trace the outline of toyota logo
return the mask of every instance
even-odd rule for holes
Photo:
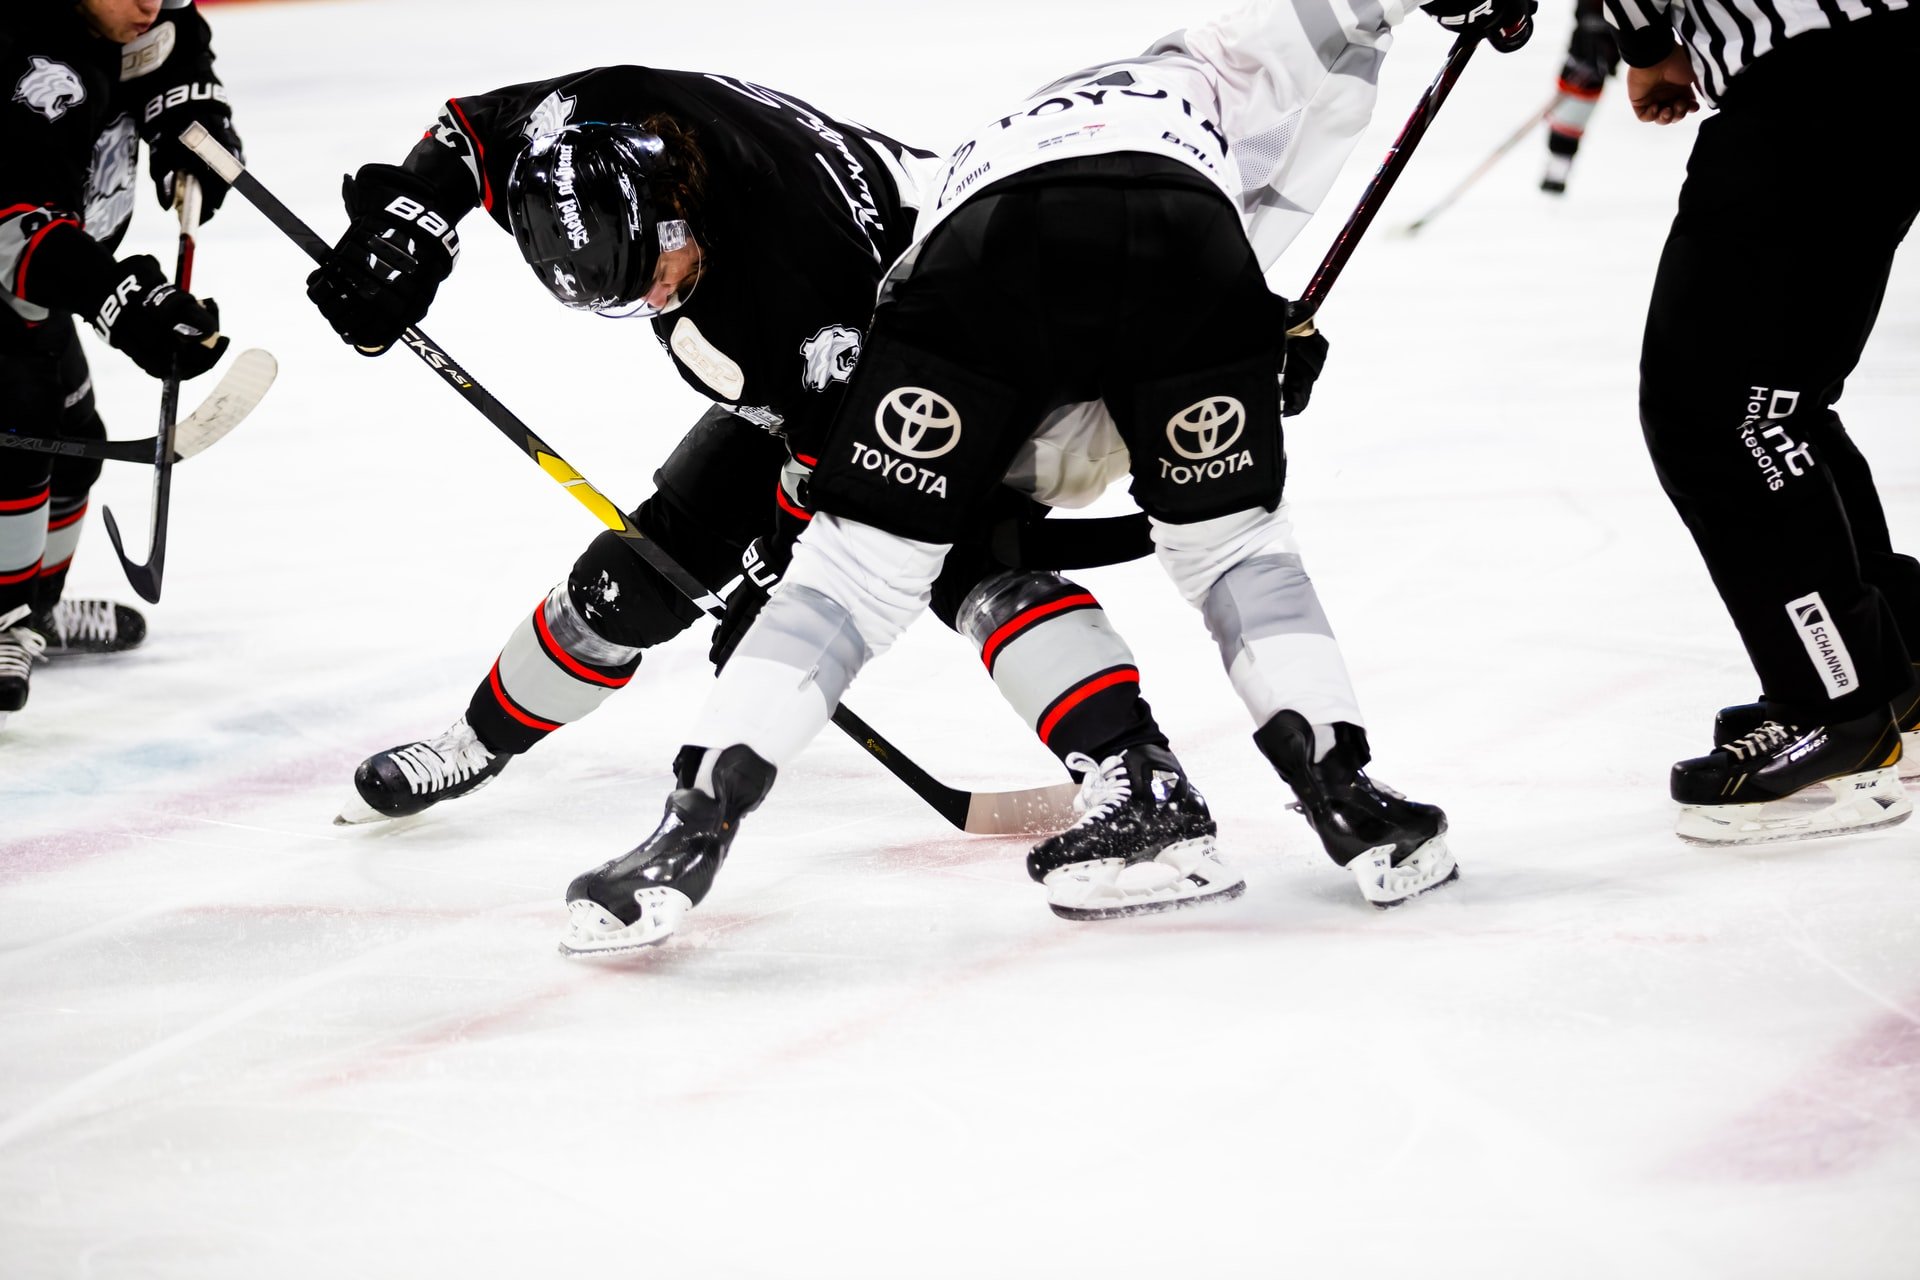
[[[888,393],[875,412],[875,427],[882,442],[895,453],[911,459],[931,459],[945,455],[957,445],[961,434],[960,416],[952,403],[936,393],[920,387],[899,387]]]
[[[1187,460],[1200,461],[1215,457],[1229,449],[1243,434],[1246,415],[1242,403],[1231,396],[1211,396],[1196,402],[1174,416],[1168,423],[1167,436],[1174,451]],[[1192,441],[1192,448],[1182,439]]]

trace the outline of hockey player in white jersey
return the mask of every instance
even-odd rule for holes
[[[709,890],[742,820],[816,732],[865,662],[884,651],[927,603],[932,582],[995,485],[1030,480],[1049,502],[1131,471],[1133,495],[1152,520],[1158,560],[1210,631],[1267,755],[1334,861],[1353,869],[1367,901],[1392,906],[1454,877],[1443,813],[1369,781],[1365,719],[1295,545],[1285,504],[1279,379],[1289,305],[1266,289],[1264,274],[1320,202],[1370,114],[1379,65],[1407,0],[1261,2],[1164,40],[1140,57],[1076,72],[984,126],[954,152],[925,201],[916,239],[884,281],[866,348],[814,474],[816,510],[785,577],[731,658],[674,765],[677,785],[658,829],[636,849],[578,877],[569,888],[568,953],[620,950],[660,941]],[[1028,868],[1061,914],[1103,916],[1169,907],[1218,892],[1212,817],[1170,751],[1155,746],[1088,763],[1081,822],[1033,849]],[[1531,0],[1436,0],[1444,23],[1475,33],[1497,28],[1518,48]],[[1057,411],[1098,400],[1111,416],[1103,444],[1100,415]]]

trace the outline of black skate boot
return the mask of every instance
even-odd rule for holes
[[[1085,774],[1074,805],[1081,818],[1071,827],[1036,846],[1027,857],[1029,874],[1046,887],[1052,911],[1065,918],[1079,920],[1107,919],[1175,909],[1240,895],[1245,880],[1220,862],[1215,851],[1216,826],[1200,793],[1190,784],[1170,750],[1149,743],[1097,762],[1080,752],[1068,755],[1067,766]]]
[[[0,615],[0,727],[4,726],[8,716],[24,707],[28,698],[32,662],[43,655],[46,649],[46,639],[28,622],[29,608],[23,605]]]
[[[487,784],[504,769],[513,756],[492,751],[479,741],[463,715],[450,729],[430,740],[405,744],[370,756],[357,767],[354,777],[356,796],[345,804],[334,820],[336,825],[353,825],[385,821],[417,814],[438,803],[467,795]]]
[[[1439,807],[1413,801],[1370,779],[1362,770],[1371,757],[1364,729],[1344,722],[1335,725],[1335,744],[1323,759],[1314,762],[1314,728],[1297,712],[1283,710],[1253,735],[1256,744],[1299,798],[1293,808],[1304,816],[1335,863],[1352,871],[1366,900],[1378,907],[1391,907],[1458,877],[1458,869],[1444,838],[1448,819]]]
[[[119,652],[138,647],[146,637],[147,627],[143,615],[133,608],[102,599],[64,599],[47,608],[35,611],[30,624],[46,638],[48,657]]]
[[[1902,733],[1903,755],[1898,767],[1899,776],[1904,783],[1920,779],[1920,665],[1915,665],[1911,685],[1891,702],[1894,717]],[[1721,747],[1752,732],[1769,719],[1785,721],[1791,718],[1763,701],[1724,707],[1716,715],[1713,733],[1714,747]]]
[[[744,745],[733,745],[720,752],[712,776],[717,798],[695,788],[692,783],[706,749],[684,746],[673,764],[678,787],[668,798],[660,825],[639,847],[574,879],[567,891],[569,922],[559,948],[564,954],[579,955],[631,950],[661,942],[673,932],[683,914],[705,898],[738,830],[739,820],[761,803],[775,780],[776,768]]]
[[[1913,808],[1899,781],[1897,768],[1903,753],[1900,733],[1889,708],[1857,719],[1824,726],[1800,727],[1769,718],[1747,733],[1723,743],[1708,755],[1678,762],[1671,772],[1671,796],[1683,806],[1676,829],[1683,841],[1708,845],[1735,845],[1810,838],[1887,827],[1905,820]]]

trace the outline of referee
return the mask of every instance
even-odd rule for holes
[[[1911,83],[1920,62],[1920,16],[1900,0],[1605,0],[1628,68],[1628,95],[1640,121],[1671,125],[1709,100],[1720,110],[1700,128],[1653,290],[1642,348],[1640,402],[1643,431],[1661,482],[1693,536],[1760,677],[1761,702],[1721,711],[1711,754],[1674,765],[1671,794],[1683,805],[1678,834],[1698,842],[1747,844],[1891,825],[1911,812],[1899,780],[1903,734],[1920,767],[1920,562],[1894,552],[1871,474],[1833,409],[1876,321],[1895,252],[1920,210],[1920,173],[1911,136]]]

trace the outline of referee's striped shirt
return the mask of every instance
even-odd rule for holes
[[[1807,31],[1839,27],[1848,22],[1908,8],[1910,0],[1605,0],[1605,6],[1617,31],[1623,59],[1631,66],[1646,67],[1659,62],[1673,50],[1675,36],[1686,45],[1699,85],[1710,101],[1718,101],[1734,74],[1788,39]]]

